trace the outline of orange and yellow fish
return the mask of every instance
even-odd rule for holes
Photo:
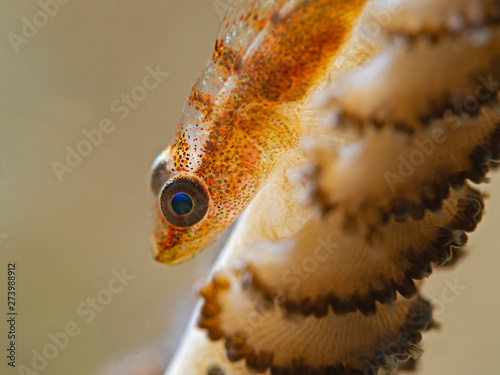
[[[225,19],[212,56],[199,75],[186,102],[175,139],[155,160],[151,173],[151,184],[155,199],[155,226],[153,235],[156,261],[171,265],[180,263],[194,256],[214,241],[225,228],[234,222],[260,189],[282,154],[297,145],[300,135],[299,117],[301,106],[313,88],[323,77],[341,45],[347,38],[366,0],[243,0],[232,14]]]

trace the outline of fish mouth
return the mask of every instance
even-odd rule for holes
[[[153,244],[152,249],[154,260],[158,262],[169,266],[173,266],[181,264],[191,259],[201,252],[202,248],[193,251],[193,246],[189,246],[175,245],[172,247],[167,249],[157,244],[153,238]]]

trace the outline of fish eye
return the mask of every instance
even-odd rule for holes
[[[167,182],[161,191],[160,200],[161,211],[164,217],[171,225],[183,228],[193,226],[203,219],[208,210],[209,200],[208,194],[205,188],[196,179],[189,177],[176,177]]]
[[[192,211],[193,207],[193,202],[192,198],[188,195],[183,193],[178,193],[172,198],[171,202],[172,208],[175,213],[179,215],[184,215],[188,214]]]

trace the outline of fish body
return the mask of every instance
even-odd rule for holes
[[[339,0],[291,1],[247,0],[241,2],[234,12],[225,19],[212,56],[199,75],[186,102],[180,121],[177,134],[170,146],[158,156],[153,164],[151,185],[155,198],[155,226],[153,234],[156,260],[166,264],[177,264],[190,258],[212,243],[225,228],[235,221],[263,185],[282,154],[297,145],[301,135],[300,114],[303,102],[316,84],[321,80],[340,46],[347,36],[364,4],[362,0],[343,2]]]

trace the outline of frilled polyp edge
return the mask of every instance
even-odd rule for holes
[[[463,188],[468,180],[478,184],[488,182],[487,174],[492,170],[498,169],[500,156],[500,121],[498,121],[490,135],[488,141],[481,145],[476,145],[468,156],[472,166],[467,170],[463,170],[459,172],[439,175],[438,180],[428,181],[423,186],[433,187],[425,191],[433,194],[427,195],[423,191],[418,199],[411,200],[401,197],[393,199],[387,207],[376,206],[370,201],[365,201],[360,207],[356,216],[344,211],[344,230],[355,233],[363,222],[364,215],[374,216],[375,212],[380,221],[376,225],[367,228],[367,237],[377,234],[379,228],[385,225],[392,216],[398,222],[404,222],[410,218],[420,220],[424,217],[426,209],[434,213],[442,209],[443,201],[450,197],[450,189],[457,190]],[[323,215],[332,210],[342,209],[342,204],[331,205],[328,201],[321,189],[316,189],[314,199],[323,210]]]
[[[426,186],[432,186],[432,191],[436,193],[433,197],[429,197],[422,194],[420,198],[421,205],[404,198],[400,198],[393,201],[391,207],[388,212],[383,215],[388,218],[391,214],[397,222],[404,222],[410,217],[414,220],[421,220],[425,214],[425,210],[432,212],[436,212],[442,209],[443,201],[447,199],[450,195],[450,188],[456,190],[466,187],[472,195],[472,198],[478,200],[476,211],[480,211],[484,203],[480,193],[472,194],[473,190],[467,183],[467,179],[477,184],[486,182],[486,175],[489,171],[490,167],[496,167],[496,164],[491,163],[491,150],[498,149],[500,142],[500,126],[493,136],[496,140],[492,142],[490,149],[483,146],[476,146],[474,150],[469,157],[473,165],[470,171],[464,171],[453,174],[443,175],[440,181],[430,182]],[[474,231],[476,223],[470,222],[468,227],[464,222],[464,229],[467,231]],[[349,221],[348,216],[345,221]]]
[[[391,108],[381,108],[367,116],[356,113],[352,108],[344,108],[342,101],[338,102],[337,95],[342,95],[342,80],[339,84],[338,93],[324,98],[318,95],[316,100],[321,108],[333,103],[334,107],[327,119],[338,129],[344,131],[353,131],[362,135],[369,129],[379,130],[388,127],[407,135],[412,135],[418,130],[428,128],[433,122],[445,119],[450,113],[457,115],[452,109],[460,108],[461,113],[465,110],[467,118],[475,118],[479,116],[481,108],[497,104],[500,100],[500,88],[497,81],[500,77],[500,54],[491,53],[489,64],[484,68],[479,67],[467,76],[468,81],[466,86],[470,92],[457,99],[455,91],[463,89],[462,84],[457,83],[449,88],[441,97],[427,100],[425,104],[426,111],[417,115],[414,122],[393,119],[378,116],[381,112],[390,114]],[[392,49],[387,49],[385,59],[380,59],[384,52],[379,56],[378,60],[370,62],[363,69],[364,71],[371,66],[378,66],[386,61],[391,61],[395,57],[390,54]],[[480,84],[485,85],[488,91],[488,95],[480,95],[473,91],[478,85],[478,78]],[[500,23],[487,32],[496,34],[490,37],[497,41],[500,36]],[[405,54],[411,54],[418,44],[419,43],[406,43]],[[465,29],[459,36],[463,38],[472,33],[473,30]],[[475,103],[473,108],[469,105],[470,95],[474,96]],[[350,79],[359,79],[360,73],[353,72]],[[439,47],[440,38],[432,44],[434,49]],[[476,42],[470,41],[472,47]],[[471,47],[471,53],[476,52]],[[458,39],[458,35],[452,39]],[[389,56],[391,60],[387,60]]]
[[[422,340],[422,332],[434,327],[434,322],[432,318],[432,309],[430,303],[419,296],[412,301],[412,306],[408,311],[405,325],[401,327],[396,337],[389,342],[382,342],[378,344],[379,349],[374,356],[364,361],[365,368],[354,368],[341,363],[334,365],[327,365],[316,368],[304,364],[303,359],[299,356],[292,358],[288,366],[278,366],[274,364],[274,353],[267,351],[256,351],[248,344],[246,334],[238,333],[226,335],[221,328],[219,317],[222,307],[218,302],[218,294],[230,288],[230,279],[225,271],[219,271],[213,275],[211,282],[199,291],[204,300],[198,323],[198,327],[207,331],[208,338],[213,341],[224,340],[227,359],[232,362],[243,360],[249,369],[262,373],[269,370],[271,375],[286,375],[290,374],[299,375],[376,375],[379,369],[386,369],[393,370],[397,367],[397,363],[406,361],[411,358],[418,359],[422,351],[417,345]]]
[[[411,267],[404,271],[405,278],[399,279],[392,278],[389,283],[382,289],[372,289],[363,296],[356,294],[347,299],[331,293],[325,293],[315,298],[306,297],[299,300],[288,298],[264,283],[258,276],[258,271],[251,264],[247,264],[243,279],[245,289],[254,289],[263,295],[265,299],[275,302],[291,313],[297,313],[307,316],[311,314],[318,318],[326,316],[330,306],[337,315],[345,314],[359,310],[366,316],[370,316],[376,313],[376,301],[383,304],[394,302],[398,293],[405,298],[413,298],[417,293],[417,288],[414,280],[419,280],[429,276],[433,270],[432,265],[444,265],[453,258],[453,249],[462,247],[467,243],[468,239],[466,232],[473,232],[482,218],[484,207],[484,200],[480,192],[467,185],[464,197],[458,199],[458,209],[448,225],[439,228],[435,239],[430,245],[412,252],[405,249],[400,252],[409,255]]]
[[[429,109],[426,113],[419,116],[416,127],[405,122],[380,120],[373,117],[365,119],[345,110],[340,107],[336,109],[334,118],[335,128],[344,131],[355,131],[363,135],[367,129],[371,129],[380,130],[384,128],[389,127],[403,134],[412,136],[419,128],[428,128],[434,121],[443,119],[450,109],[456,105],[462,108],[466,105],[469,107],[468,103],[464,102],[469,98],[464,98],[463,102],[457,102],[452,99],[452,91],[450,90],[449,95],[441,99],[437,105],[434,101],[426,102]],[[476,98],[478,104],[476,109],[467,112],[468,118],[475,118],[479,117],[481,108],[490,106],[498,103],[500,95],[500,91],[497,87],[486,99]],[[477,73],[477,76],[489,76],[490,72],[486,70]],[[500,55],[497,62],[495,63],[500,64]]]

